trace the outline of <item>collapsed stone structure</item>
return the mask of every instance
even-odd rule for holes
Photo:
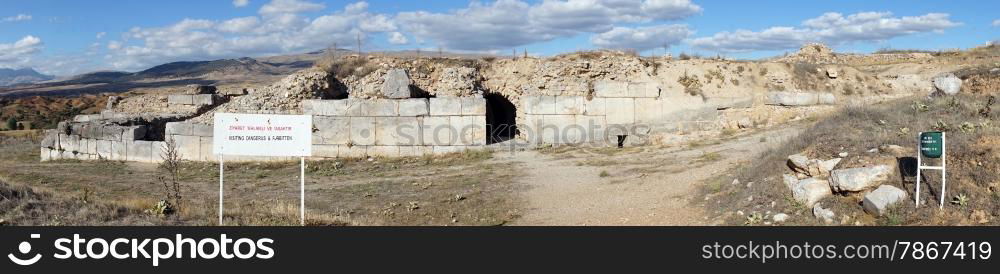
[[[780,122],[772,117],[798,117],[802,111],[782,115],[782,110],[835,104],[847,95],[828,91],[844,86],[893,87],[895,79],[878,80],[852,68],[833,65],[804,68],[790,64],[699,60],[651,60],[616,52],[589,52],[543,59],[528,58],[489,60],[369,57],[348,56],[347,62],[358,66],[343,70],[305,69],[268,86],[225,91],[199,85],[171,95],[155,94],[128,97],[118,100],[100,115],[81,115],[48,132],[42,147],[42,160],[72,158],[156,162],[166,140],[173,140],[184,160],[212,161],[212,117],[215,112],[313,115],[313,151],[316,158],[388,156],[392,157],[455,152],[470,149],[494,149],[500,147],[575,144],[593,144],[607,146],[664,142],[664,137],[729,128],[748,128]],[[273,160],[277,158],[232,157],[236,160]],[[922,88],[896,84],[896,88]],[[818,86],[826,91],[804,89]]]

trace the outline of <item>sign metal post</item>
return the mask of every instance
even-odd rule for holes
[[[946,190],[946,132],[920,132],[918,139],[917,164],[916,184],[915,199],[916,207],[920,207],[920,190],[922,170],[941,170],[941,188],[939,208],[943,208]],[[941,158],[941,166],[924,166],[922,162],[923,155],[929,158]]]

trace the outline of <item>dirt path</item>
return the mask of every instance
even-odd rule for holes
[[[527,203],[523,216],[512,225],[715,225],[717,220],[709,220],[701,207],[692,205],[692,199],[706,180],[742,162],[751,161],[760,153],[797,134],[802,126],[787,126],[724,139],[716,143],[693,147],[658,148],[654,147],[628,148],[622,150],[577,148],[555,152],[529,151],[498,155],[505,160],[521,162],[527,174],[519,180],[529,188],[522,195]]]

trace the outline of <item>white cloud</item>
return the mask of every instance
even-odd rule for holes
[[[686,25],[674,24],[676,25],[660,25],[656,26],[632,28],[624,27],[616,27],[606,32],[595,35],[591,37],[591,41],[594,45],[605,48],[624,49],[635,49],[640,51],[667,46],[675,45],[693,33]]]
[[[684,18],[701,12],[701,8],[687,0],[656,0],[634,1],[612,0],[546,0],[533,5],[519,0],[500,0],[487,4],[472,2],[466,8],[444,13],[435,13],[420,11],[399,13],[396,18],[402,28],[414,35],[418,41],[429,40],[450,49],[465,50],[491,50],[504,49],[576,35],[582,33],[597,33],[609,31],[618,23],[645,23],[657,20],[675,20]]]
[[[273,0],[260,8],[259,13],[266,16],[284,14],[293,14],[305,12],[309,12],[321,10],[326,6],[322,4],[299,0]]]
[[[1000,19],[999,19],[992,21],[992,26],[996,27],[1000,27]]]
[[[122,43],[118,41],[110,41],[109,43],[108,41],[107,49],[112,50],[116,50],[121,49],[122,45]]]
[[[32,16],[27,14],[18,14],[18,15],[6,17],[2,18],[2,21],[7,22],[27,21],[32,19]]]
[[[235,7],[244,7],[248,5],[249,4],[249,0],[233,0],[232,3]]]
[[[245,17],[236,18],[224,21],[215,27],[219,30],[219,31],[233,33],[249,32],[259,25],[260,21],[257,17],[253,16]]]
[[[399,32],[393,32],[388,35],[388,40],[391,44],[400,45],[407,44],[408,42],[408,38],[407,40],[406,36]]]
[[[97,39],[101,39],[106,36],[107,33],[105,32],[100,32],[96,34],[95,38]]]
[[[243,17],[220,21],[197,19],[185,19],[171,25],[151,28],[132,28],[121,41],[108,42],[108,55],[104,60],[117,70],[137,70],[167,62],[186,60],[202,60],[278,54],[324,48],[336,43],[353,45],[358,37],[366,41],[371,34],[393,32],[398,29],[392,18],[382,14],[374,14],[367,11],[367,3],[360,2],[349,5],[339,11],[311,19],[296,13],[316,9],[307,7],[312,3],[298,1],[274,0],[260,10],[260,16]]]
[[[12,67],[24,65],[31,60],[31,56],[39,52],[43,43],[38,37],[28,35],[17,41],[12,43],[0,43],[0,67]]]
[[[839,13],[827,13],[815,18],[803,21],[802,28],[790,27],[772,27],[758,32],[746,30],[727,31],[718,33],[712,36],[693,39],[688,43],[695,47],[708,50],[727,52],[742,52],[758,50],[772,50],[793,49],[809,42],[822,42],[835,45],[855,42],[882,41],[901,36],[920,33],[937,32],[960,25],[960,23],[951,21],[948,14],[940,13],[930,13],[919,16],[892,17],[890,12],[862,12],[844,16]]]

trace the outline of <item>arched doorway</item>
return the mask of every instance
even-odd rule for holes
[[[517,136],[518,132],[516,124],[516,108],[514,104],[503,95],[495,93],[488,93],[483,96],[486,100],[486,128],[488,135],[487,140],[487,144],[500,143],[512,139]]]

